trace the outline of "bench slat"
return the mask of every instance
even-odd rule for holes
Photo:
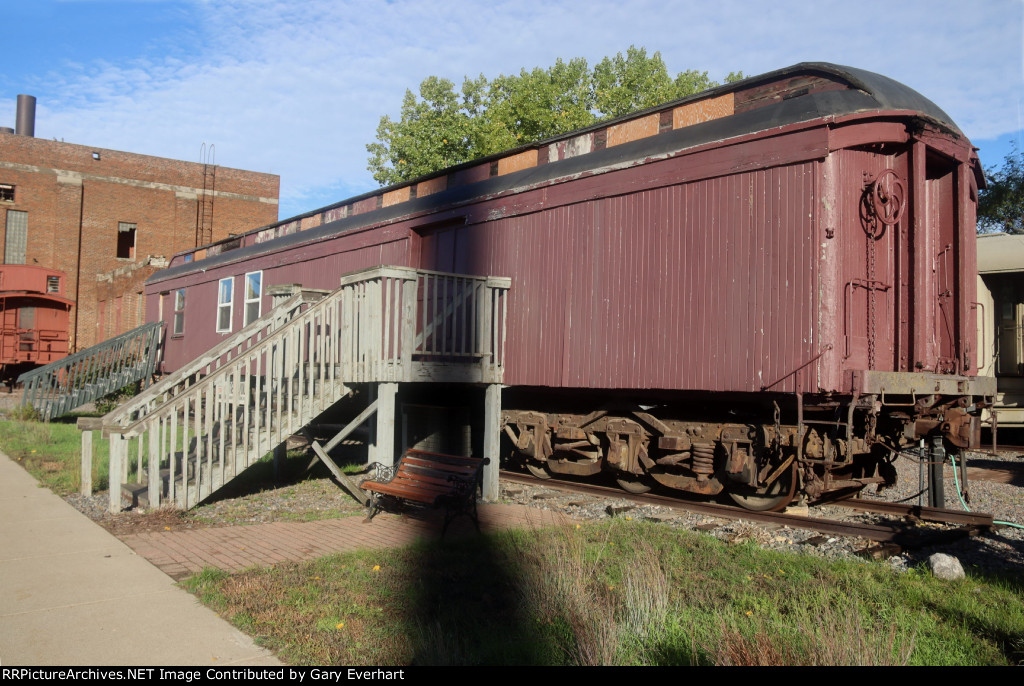
[[[390,484],[379,484],[367,490],[378,492],[419,502],[430,503],[436,503],[437,499],[449,494],[447,492],[441,491],[418,488],[414,485],[406,484],[394,485]]]
[[[418,458],[405,458],[399,466],[413,466],[427,468],[450,473],[472,475],[479,469],[475,466],[467,465],[454,465],[439,463]]]

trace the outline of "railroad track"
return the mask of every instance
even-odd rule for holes
[[[862,538],[882,545],[863,551],[873,556],[897,554],[900,550],[942,544],[984,532],[994,527],[992,515],[885,502],[856,499],[834,501],[827,504],[890,517],[897,521],[885,524],[843,521],[793,514],[750,511],[740,507],[649,493],[640,495],[632,494],[617,488],[552,479],[543,481],[519,473],[502,471],[501,478],[508,482],[537,486],[600,497],[622,499],[641,505],[654,505],[721,518],[751,521],[811,530],[825,534]],[[921,522],[948,524],[949,528],[939,529],[916,526]]]

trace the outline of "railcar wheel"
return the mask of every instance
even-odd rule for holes
[[[730,496],[739,506],[752,511],[781,511],[793,501],[796,492],[797,476],[796,461],[771,485],[765,493],[758,493],[753,489],[737,489],[728,491]]]
[[[616,477],[616,481],[622,489],[632,494],[643,494],[649,492],[656,483],[648,477],[629,474],[624,474]]]
[[[542,463],[537,463],[530,461],[526,461],[524,464],[529,472],[536,478],[544,480],[551,479],[552,475],[547,466],[546,462]]]

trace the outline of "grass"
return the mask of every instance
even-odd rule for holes
[[[12,419],[10,413],[7,419],[0,419],[0,450],[19,463],[45,487],[62,496],[78,492],[81,481],[81,433],[76,426],[77,417],[63,418],[65,420],[45,423],[28,419]],[[93,440],[93,487],[97,490],[108,489],[109,477],[109,452],[107,441]]]
[[[79,416],[96,416],[75,414],[59,418],[47,423],[41,422],[31,408],[18,407],[8,411],[0,420],[0,450],[19,463],[45,487],[62,496],[78,493],[81,481],[81,431],[75,426]],[[278,485],[274,476],[273,455],[268,453],[241,474],[218,493],[216,499],[232,498]],[[109,489],[109,441],[100,438],[99,433],[94,433],[93,448],[93,492]],[[298,474],[309,463],[310,457],[305,450],[289,450],[282,470],[284,474]],[[128,482],[138,481],[136,474],[138,466],[138,441],[132,441],[129,446]],[[332,512],[321,510],[297,514],[294,519],[301,521],[351,514],[348,509]],[[342,471],[349,474],[360,473],[365,467],[346,454],[346,459],[339,462]],[[311,476],[327,476],[326,468],[319,464],[310,472]],[[148,445],[142,445],[143,457],[148,453]]]
[[[989,665],[1024,663],[1024,595],[1021,581],[974,576],[957,582],[941,582],[923,570],[899,574],[882,564],[827,560],[762,550],[754,544],[729,545],[707,536],[621,519],[559,530],[513,532],[395,550],[366,551],[233,575],[207,570],[184,584],[242,629],[295,664],[766,665]],[[0,420],[0,447],[58,495],[77,491],[81,434],[72,423]],[[107,488],[106,441],[95,441],[94,485]],[[258,484],[273,471],[266,459],[240,481]],[[288,465],[306,462],[307,456],[291,452]]]
[[[294,664],[705,665],[968,665],[1015,664],[1024,661],[1024,596],[1020,582],[972,576],[957,582],[941,582],[923,570],[900,574],[879,563],[835,561],[763,550],[754,545],[730,545],[708,536],[648,523],[617,521],[556,530],[511,532],[402,549],[359,552],[235,574],[207,571],[183,583],[207,604]]]

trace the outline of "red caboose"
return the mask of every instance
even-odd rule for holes
[[[69,312],[75,302],[65,297],[66,275],[63,271],[29,265],[0,265],[0,375],[5,380],[14,378],[22,372],[36,365],[44,365],[65,357],[69,351]]]

